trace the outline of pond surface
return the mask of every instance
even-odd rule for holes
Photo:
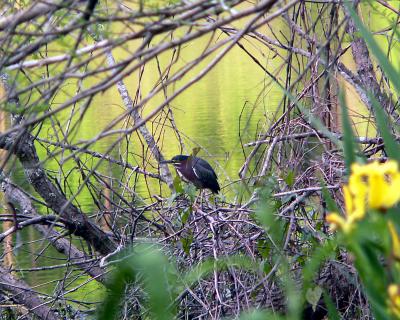
[[[158,140],[164,156],[168,158],[180,153],[190,154],[193,147],[202,147],[198,155],[208,160],[217,172],[221,186],[228,185],[230,181],[238,179],[238,171],[244,160],[239,133],[244,143],[255,140],[256,134],[265,123],[266,119],[274,116],[278,104],[282,97],[282,92],[273,86],[263,95],[265,85],[270,82],[261,68],[254,63],[240,48],[235,47],[199,82],[195,84],[168,105],[173,112],[175,122],[185,146],[184,150],[180,149],[179,140],[168,122],[163,133],[156,130],[158,119],[146,125]],[[75,298],[90,303],[100,301],[104,293],[100,285],[93,281],[80,287],[88,278],[73,270],[73,281],[64,281],[65,267],[46,269],[46,266],[62,265],[66,258],[47,245],[33,228],[27,228],[14,237],[14,265],[21,275],[40,292],[51,294],[56,290],[72,290],[67,296],[70,300]],[[114,87],[95,98],[84,114],[83,119],[73,120],[80,125],[71,131],[69,140],[74,142],[87,141],[103,131],[109,124],[125,110],[118,90]],[[64,161],[71,153],[65,150],[62,154],[58,153],[55,158],[48,155],[53,149],[46,150],[38,144],[39,157],[46,160],[44,164],[54,177],[62,181],[62,177],[68,175],[70,195],[79,190],[82,179],[71,159]],[[111,150],[110,155],[117,159],[122,155],[133,165],[138,165],[157,174],[158,169],[150,157],[144,164],[134,154],[142,154],[142,143],[135,132],[129,139],[129,153],[126,153],[127,148],[121,145]],[[210,39],[204,37],[186,45],[182,50],[176,68],[198,56],[198,48],[205,47]],[[149,63],[145,68],[141,87],[144,97],[158,79],[157,65]],[[250,48],[267,67],[278,66],[278,58],[272,59],[266,49],[253,43]],[[98,211],[88,190],[83,189],[77,197],[82,209],[89,213]],[[110,147],[120,136],[112,135],[101,139],[87,149],[103,153],[108,152]],[[147,183],[140,178],[136,183],[135,191],[146,199],[149,185],[155,195],[159,190],[158,182],[154,180]],[[46,123],[40,131],[39,137],[55,141],[61,137],[60,132],[55,132],[50,122]],[[101,164],[100,171],[114,179],[122,178],[123,173],[118,167]],[[124,80],[133,98],[138,87],[137,74],[133,74]],[[76,89],[76,84],[72,83],[55,98],[54,105],[62,103],[66,95],[71,95]],[[66,133],[69,127],[73,127],[68,121],[71,109],[60,113],[57,117]],[[163,101],[164,96],[157,96],[144,106],[143,115]],[[24,178],[22,171],[18,169],[14,173],[14,179],[28,190],[33,191]],[[209,59],[176,84],[179,86],[192,77],[208,63]],[[169,63],[169,52],[160,58],[160,65]],[[80,158],[90,166],[92,160],[83,154]],[[231,194],[232,185],[222,191],[227,195]],[[123,52],[114,52],[117,60],[123,56]],[[42,271],[27,271],[32,268],[43,268]],[[165,188],[164,196],[169,196],[170,192]],[[80,118],[80,111],[73,118]],[[175,171],[171,166],[171,172],[175,176]],[[170,87],[169,94],[175,89]],[[126,125],[121,123],[117,128]],[[78,105],[75,110],[80,110]]]
[[[194,147],[202,147],[198,155],[209,161],[218,174],[221,186],[228,186],[221,191],[229,197],[236,186],[229,183],[238,179],[238,171],[244,160],[241,140],[245,143],[256,140],[258,132],[265,132],[265,126],[273,119],[283,95],[282,91],[275,85],[270,85],[270,79],[260,67],[239,47],[234,47],[201,81],[195,84],[171,102],[169,106],[173,112],[175,122],[185,146],[182,151],[176,135],[167,121],[163,130],[159,130],[162,124],[155,121],[146,125],[157,139],[164,155],[168,158],[180,153],[190,154]],[[71,136],[72,141],[90,140],[125,110],[118,90],[114,87],[95,98]],[[99,285],[93,282],[79,289],[79,287],[87,278],[74,271],[76,278],[72,283],[63,282],[65,268],[36,272],[21,271],[24,278],[31,284],[39,284],[38,291],[52,294],[56,283],[59,288],[75,289],[67,296],[72,299],[75,297],[88,302],[100,301],[103,291]],[[15,241],[16,268],[40,267],[64,263],[63,257],[40,240],[40,236],[31,228],[17,234]],[[143,145],[135,132],[129,139],[128,148],[123,144],[111,151],[110,155],[117,159],[121,156],[133,165],[138,165],[149,171],[157,173],[158,169],[148,153],[144,161],[137,154],[141,156]],[[280,68],[282,60],[260,43],[246,39],[242,41],[264,66],[272,73]],[[177,63],[171,70],[176,71],[188,61],[195,59],[211,40],[208,36],[187,44],[182,48]],[[153,62],[146,65],[141,84],[141,95],[145,98],[159,78],[157,63]],[[44,165],[60,178],[75,167],[74,161],[69,160],[60,167],[60,161],[71,153],[65,151],[64,155],[57,154],[58,162],[51,158]],[[151,179],[148,184],[140,177],[135,186],[135,192],[145,198],[160,192],[157,181]],[[84,188],[77,197],[83,210],[89,213],[98,211],[89,192]],[[90,150],[105,153],[120,136],[112,135],[101,139],[89,147]],[[345,86],[350,107],[355,113],[366,114],[365,109],[351,87]],[[168,95],[192,78],[214,58],[216,54],[200,64],[174,87],[168,88]],[[67,175],[71,194],[78,191],[83,178],[77,171],[72,171]],[[122,179],[123,172],[114,166],[101,165],[101,171],[112,179]],[[133,98],[138,88],[138,74],[134,73],[124,80]],[[142,114],[147,114],[166,98],[162,95],[157,95],[146,104]],[[41,138],[52,139],[55,135],[50,124],[46,124],[39,134]],[[62,103],[66,95],[72,95],[76,88],[76,83],[71,83],[65,94],[59,94],[53,104]],[[365,120],[356,124],[360,134],[371,134],[371,129]],[[160,68],[165,68],[170,61],[172,52],[159,56]],[[65,129],[71,109],[59,114],[59,120]],[[40,159],[46,159],[48,155],[47,150],[38,147]],[[16,172],[16,180],[29,189],[21,174]],[[284,30],[286,26],[282,20],[276,20],[275,28]],[[122,59],[126,53],[119,51],[114,53],[116,59]],[[347,54],[344,58],[345,63],[351,66],[351,55]],[[169,196],[169,191],[164,189],[163,196]],[[378,19],[376,29],[383,27]],[[125,50],[134,50],[135,43]],[[128,186],[134,182],[127,181]],[[126,125],[121,123],[117,128]],[[268,29],[262,29],[268,34]],[[76,117],[81,117],[78,111]],[[171,168],[173,175],[177,174]]]

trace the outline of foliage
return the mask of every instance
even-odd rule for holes
[[[329,239],[325,239],[321,245],[312,244],[310,257],[303,264],[302,290],[298,289],[287,272],[289,268],[289,259],[294,259],[281,250],[285,246],[283,237],[284,229],[288,227],[275,215],[277,206],[273,197],[274,183],[270,180],[264,180],[264,185],[259,191],[259,205],[254,218],[255,222],[263,227],[269,238],[268,240],[259,240],[257,244],[262,261],[251,261],[238,256],[200,263],[198,267],[187,271],[186,275],[178,272],[175,266],[157,249],[145,248],[146,253],[136,253],[124,259],[123,264],[118,264],[114,275],[115,283],[121,283],[122,278],[128,276],[127,283],[136,280],[140,272],[142,280],[138,282],[146,286],[146,280],[154,275],[153,281],[158,283],[159,289],[157,293],[147,289],[148,299],[147,306],[155,319],[175,317],[177,298],[185,293],[185,288],[190,287],[213,271],[221,271],[221,261],[226,268],[239,267],[247,271],[256,271],[261,265],[264,276],[271,274],[271,268],[265,268],[266,260],[272,256],[278,267],[278,273],[282,275],[283,283],[288,300],[286,315],[257,310],[244,312],[239,319],[300,319],[303,315],[302,306],[306,301],[315,312],[323,298],[330,319],[340,319],[339,313],[328,292],[314,283],[316,273],[325,260],[334,258],[337,252],[344,251],[352,256],[375,319],[396,319],[400,317],[400,218],[399,214],[400,188],[400,178],[399,163],[400,147],[395,137],[391,134],[388,119],[383,109],[370,93],[369,97],[374,107],[377,127],[382,134],[388,155],[393,157],[384,163],[373,161],[367,164],[356,142],[344,96],[341,94],[343,133],[343,151],[346,165],[349,176],[348,183],[343,185],[344,201],[345,208],[342,214],[331,211],[326,218],[333,231],[338,231]],[[381,53],[370,34],[358,19],[352,8],[348,6],[349,11],[374,53],[385,69],[390,77],[397,73]],[[99,319],[104,319],[115,315],[115,296],[120,297],[125,288],[119,285],[111,290]],[[330,210],[338,210],[338,205],[334,203],[325,188],[324,194],[328,201]],[[289,171],[284,180],[291,187],[295,182],[294,171]],[[150,267],[139,270],[137,261]],[[160,305],[150,305],[158,296]],[[186,244],[184,250],[189,255],[190,243]],[[188,275],[196,281],[187,282]],[[232,260],[241,261],[241,264],[233,264]],[[167,288],[172,288],[174,292],[170,292]],[[162,301],[165,308],[160,308]],[[158,265],[155,271],[154,264]]]
[[[1,202],[3,206],[2,261],[0,268],[0,314],[12,319],[29,309],[29,317],[78,319],[100,306],[99,319],[124,318],[136,319],[211,318],[266,319],[371,319],[400,318],[400,231],[399,200],[400,174],[399,125],[398,10],[389,1],[334,1],[236,0],[62,1],[58,4],[3,0],[0,21],[0,118]],[[222,189],[216,197],[204,191],[201,196],[195,186],[182,180],[161,160],[177,153],[205,157],[216,170]]]

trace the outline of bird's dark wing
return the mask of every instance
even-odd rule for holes
[[[202,170],[200,171],[205,172],[207,172],[207,177],[209,178],[213,177],[211,178],[217,179],[217,176],[215,172],[209,163],[204,160],[200,158],[194,157],[193,162],[193,167],[199,166]]]
[[[194,157],[193,162],[193,170],[196,176],[201,182],[203,185],[203,187],[211,189],[213,192],[217,193],[220,189],[217,179],[218,179],[216,174],[215,172],[209,163],[204,160],[200,158]],[[195,169],[198,168],[198,170]]]

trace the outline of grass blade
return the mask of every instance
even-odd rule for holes
[[[350,168],[352,163],[356,162],[356,151],[359,151],[358,147],[355,143],[355,139],[352,128],[349,115],[348,110],[345,99],[345,94],[343,90],[340,90],[339,94],[339,98],[342,111],[342,115],[343,137],[343,146],[344,156],[347,174],[351,173],[350,172]]]
[[[385,145],[385,150],[388,156],[389,157],[396,160],[400,163],[400,151],[399,144],[394,136],[390,130],[390,121],[382,107],[373,95],[369,93],[369,98],[372,103],[374,110],[378,129],[384,141]]]

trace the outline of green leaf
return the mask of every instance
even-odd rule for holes
[[[186,224],[187,221],[190,215],[191,210],[189,209],[192,207],[186,207],[186,208],[182,210],[181,215],[181,220],[183,225]]]
[[[189,255],[190,251],[190,247],[192,243],[194,238],[192,233],[191,233],[186,237],[184,237],[180,238],[180,243],[181,241],[183,251],[187,254],[185,255]]]
[[[324,291],[323,297],[326,307],[327,305],[328,316],[329,320],[340,320],[341,318],[332,300],[327,291]]]
[[[192,149],[192,154],[190,155],[194,157],[200,152],[201,148],[200,147],[196,147]]]
[[[326,204],[326,209],[330,212],[340,212],[340,211],[336,203],[329,192],[325,185],[322,185],[322,188],[321,192]]]
[[[343,143],[344,157],[346,166],[347,174],[350,174],[350,170],[351,164],[356,161],[356,153],[357,147],[354,140],[355,140],[346,103],[345,98],[345,94],[343,90],[340,90],[339,94],[339,98],[342,111],[342,115],[343,137]]]
[[[314,281],[315,275],[323,262],[329,258],[334,256],[336,251],[337,244],[335,239],[333,239],[325,242],[321,245],[315,248],[315,250],[310,257],[309,260],[303,269],[303,277],[304,287],[308,289]]]
[[[265,275],[267,275],[271,272],[272,268],[272,266],[269,262],[265,261],[264,260],[261,264],[262,270],[263,271]]]
[[[214,271],[221,271],[225,270],[229,268],[237,268],[247,270],[245,271],[259,272],[260,268],[259,261],[254,261],[246,256],[235,256],[231,256],[214,260],[210,259],[200,263],[185,273],[182,278],[184,283],[188,286],[192,285],[201,279],[209,275]]]
[[[174,193],[167,199],[167,203],[168,207],[171,207],[173,203],[178,196],[179,195],[178,193]]]
[[[322,293],[323,291],[321,287],[317,286],[316,287],[312,289],[310,287],[306,292],[306,301],[312,306],[314,313],[316,310],[316,308],[318,303],[321,298]]]
[[[271,312],[264,310],[254,310],[250,311],[247,311],[240,315],[239,320],[267,320],[265,319],[275,320],[284,319],[284,318],[277,315],[276,312]]]
[[[3,110],[10,113],[15,114],[23,114],[26,110],[23,108],[17,106],[16,104],[12,103],[8,103],[3,105],[2,110]]]
[[[261,195],[260,205],[256,212],[256,216],[257,222],[261,224],[261,225],[266,231],[268,233],[273,245],[279,248],[281,243],[283,239],[284,229],[284,222],[281,220],[276,218],[275,214],[274,201],[271,196],[267,190],[267,194]]]
[[[45,103],[43,104],[39,104],[32,106],[29,110],[30,112],[39,113],[44,112],[48,110],[49,110],[49,104]]]
[[[387,154],[390,158],[394,159],[400,162],[400,151],[399,144],[393,135],[390,130],[390,122],[385,112],[379,103],[373,95],[369,94],[369,98],[372,103],[375,112],[376,122],[381,135],[384,141],[385,145],[385,150]]]
[[[195,199],[197,194],[197,189],[193,184],[189,183],[185,183],[184,186],[184,193],[186,193],[189,197],[192,203]]]
[[[173,184],[176,191],[178,193],[182,194],[184,190],[183,189],[180,177],[178,175],[174,177]]]
[[[289,187],[292,187],[294,185],[295,179],[295,174],[293,170],[289,170],[289,171],[286,176],[285,178],[284,176],[284,180]]]
[[[157,320],[168,320],[173,319],[176,312],[175,307],[173,303],[177,296],[177,291],[173,291],[174,288],[182,288],[178,280],[176,267],[162,254],[160,249],[154,247],[149,245],[139,245],[133,250],[125,250],[125,257],[118,263],[114,272],[108,284],[109,292],[103,304],[98,316],[98,320],[109,320],[118,318],[119,305],[125,293],[125,288],[128,283],[139,282],[147,294],[147,298],[144,306],[150,310],[149,318]]]
[[[259,239],[257,242],[257,246],[259,254],[260,252],[261,257],[265,259],[269,257],[271,249],[270,244],[264,239]]]

